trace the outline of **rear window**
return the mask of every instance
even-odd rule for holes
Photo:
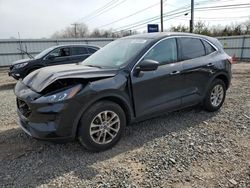
[[[178,39],[181,48],[182,56],[182,60],[186,60],[195,58],[203,56],[206,54],[205,51],[204,45],[202,43],[200,39],[192,38],[182,38]]]
[[[203,40],[202,41],[205,47],[206,51],[206,55],[213,53],[215,51],[216,51],[212,45],[211,45],[207,42]]]
[[[81,55],[88,54],[87,50],[85,49],[87,48],[81,47],[72,47],[72,54],[70,55]]]

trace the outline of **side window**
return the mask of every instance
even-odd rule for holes
[[[88,52],[91,54],[95,53],[97,50],[93,48],[88,48]]]
[[[51,55],[57,57],[69,56],[70,55],[70,51],[69,48],[58,48],[60,49],[56,49],[52,51],[49,55]]]
[[[81,55],[88,54],[87,49],[84,47],[72,47],[72,51],[71,55]]]
[[[171,39],[167,39],[162,41],[159,43],[148,52],[144,58],[145,59],[149,59],[157,61],[161,64],[172,63],[177,61],[177,50],[176,39],[172,38]]]
[[[212,46],[207,42],[203,40],[202,41],[205,47],[206,51],[206,55],[213,53],[215,51],[216,51],[213,46]]]
[[[200,39],[192,38],[180,38],[178,39],[182,53],[182,59],[185,60],[196,58],[198,57],[205,56],[205,51],[204,46],[201,41]]]

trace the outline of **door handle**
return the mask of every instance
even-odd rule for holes
[[[215,65],[213,63],[209,63],[208,65],[207,63],[207,67],[210,67]]]
[[[171,75],[175,75],[180,73],[180,71],[174,71],[169,74]]]

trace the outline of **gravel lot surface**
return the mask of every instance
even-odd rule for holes
[[[16,123],[16,111],[15,98],[13,92],[14,80],[8,77],[5,70],[0,70],[0,183],[0,187],[174,187],[179,188],[198,187],[250,187],[250,64],[236,64],[233,68],[234,76],[231,87],[228,91],[225,103],[220,111],[215,113],[208,113],[197,107],[171,113],[127,127],[122,139],[115,147],[107,151],[99,153],[92,153],[85,150],[76,142],[64,144],[54,144],[35,140],[23,133]]]

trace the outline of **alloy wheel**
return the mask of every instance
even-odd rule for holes
[[[224,90],[222,86],[223,85],[219,85],[219,83],[217,86],[216,84],[212,90],[210,97],[211,104],[215,107],[217,107],[222,103],[224,95]]]
[[[111,111],[103,111],[101,112],[93,118],[93,119],[90,126],[90,135],[93,141],[97,143],[98,144],[105,144],[109,143],[115,138],[118,133],[120,129],[120,119],[118,115],[115,112]]]

